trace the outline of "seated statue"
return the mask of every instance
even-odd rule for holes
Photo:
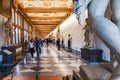
[[[74,11],[81,26],[82,25],[84,24],[85,16],[85,11],[88,7],[88,12],[90,16],[90,18],[93,24],[94,24],[93,28],[98,37],[102,40],[111,51],[114,52],[115,57],[117,62],[117,64],[114,68],[113,72],[110,78],[108,79],[111,80],[120,80],[120,46],[119,48],[120,44],[120,4],[119,6],[120,0],[111,0],[113,1],[107,0],[73,0],[74,4]],[[117,24],[114,23],[110,20],[105,17],[105,12],[108,6],[109,2],[111,2],[111,5],[110,6],[114,7],[113,8],[115,19],[116,17]]]

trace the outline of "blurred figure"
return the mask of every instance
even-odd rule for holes
[[[62,39],[61,43],[63,44],[61,44],[63,49],[64,49],[64,39],[62,35]]]
[[[28,43],[26,39],[25,38],[24,45],[24,46],[25,51],[28,47],[27,48]]]
[[[48,48],[49,44],[49,40],[50,39],[46,38],[46,45]]]
[[[34,49],[34,43],[32,38],[29,43],[29,50],[31,54],[32,59],[33,57],[33,53],[35,52]]]
[[[37,36],[35,39],[35,44],[36,48],[37,58],[35,59],[39,60],[40,54],[41,52],[40,41]]]
[[[68,34],[68,49],[71,50],[71,42],[72,38],[70,34]]]
[[[60,38],[58,38],[57,41],[57,47],[59,51],[60,49]]]

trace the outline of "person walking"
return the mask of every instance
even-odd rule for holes
[[[29,50],[31,54],[32,59],[33,58],[34,48],[34,43],[32,38],[29,43]]]
[[[57,43],[57,47],[59,51],[60,49],[60,38],[58,38]]]
[[[39,60],[40,54],[41,52],[40,41],[37,36],[35,42],[35,43],[37,56],[36,59],[37,60]]]
[[[46,42],[46,47],[50,46],[49,45],[49,39],[47,37]]]

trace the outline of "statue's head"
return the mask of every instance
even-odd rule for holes
[[[11,18],[9,16],[8,21],[11,21]]]

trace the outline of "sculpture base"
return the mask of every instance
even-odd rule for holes
[[[102,50],[97,49],[93,48],[81,48],[81,58],[88,62],[102,62]]]

